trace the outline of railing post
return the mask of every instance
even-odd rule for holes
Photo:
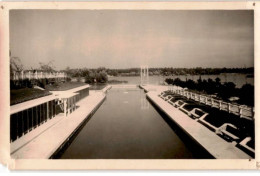
[[[231,105],[232,104],[228,103],[228,111],[230,114],[231,110]]]
[[[239,108],[239,116],[242,117],[243,109],[240,105]]]

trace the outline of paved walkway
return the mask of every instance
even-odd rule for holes
[[[133,88],[137,88],[139,86],[135,84],[114,84],[110,86],[112,86],[112,88],[120,88],[124,89],[131,88],[129,89]]]
[[[105,98],[105,94],[101,92],[90,91],[90,95],[77,103],[78,109],[68,116],[61,119],[56,123],[51,126],[46,130],[39,135],[32,139],[26,144],[21,148],[14,152],[10,157],[17,159],[46,159],[52,156],[55,151],[69,138],[80,125],[98,106]]]
[[[251,158],[251,157],[239,149],[235,147],[232,143],[227,142],[205,127],[189,117],[185,114],[165,101],[158,97],[159,92],[155,91],[152,91],[147,93],[147,97],[153,102],[164,112],[185,132],[192,138],[196,141],[203,147],[213,156],[218,159],[247,159]]]
[[[160,92],[168,90],[168,86],[164,85],[141,85],[139,86],[147,92],[152,91],[156,91]]]
[[[38,136],[40,135],[57,123],[61,121],[64,117],[64,114],[62,113],[59,114],[54,117],[55,118],[50,119],[46,122],[42,124],[28,133],[24,135],[18,139],[11,143],[10,148],[11,155],[13,154],[20,149],[30,142]]]

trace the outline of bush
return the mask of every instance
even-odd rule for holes
[[[85,77],[85,83],[90,83],[88,84],[95,83],[106,83],[108,80],[107,74],[103,71],[102,71],[98,73],[94,72],[92,72],[88,73]]]
[[[253,106],[254,106],[254,86],[253,86],[249,84],[244,84],[246,85],[243,85],[241,89],[239,89],[238,93],[240,98],[239,102],[243,104],[247,104]]]

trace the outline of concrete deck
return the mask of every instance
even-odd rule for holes
[[[102,90],[103,93],[108,93],[106,92],[112,88],[112,87],[113,86],[109,85],[104,88]]]
[[[66,117],[60,119],[55,123],[49,124],[47,125],[48,122],[46,122],[47,127],[39,134],[39,130],[37,135],[32,133],[37,133],[36,129],[27,134],[28,136],[24,135],[24,141],[26,137],[28,141],[25,143],[20,148],[16,146],[11,147],[13,152],[11,155],[12,158],[17,159],[47,159],[49,158],[63,145],[84,121],[88,117],[93,113],[98,106],[102,103],[105,98],[105,93],[101,92],[90,91],[90,95],[77,103],[78,108],[74,112],[70,114]],[[21,140],[19,144],[21,145]]]
[[[137,88],[139,86],[135,84],[111,84],[112,88],[115,88],[120,89],[120,88],[124,89],[129,88],[129,89],[133,88]]]
[[[160,92],[168,90],[168,86],[162,85],[140,85],[140,88],[144,89],[146,92],[152,91],[156,91]]]
[[[232,143],[227,142],[205,127],[189,117],[185,114],[165,101],[161,99],[158,95],[161,91],[151,91],[147,93],[147,97],[160,109],[170,118],[186,133],[194,140],[196,141],[204,148],[213,156],[218,159],[247,159],[251,158],[251,157],[239,149],[235,147]]]

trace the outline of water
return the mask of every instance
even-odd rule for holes
[[[241,88],[244,84],[248,83],[249,84],[254,85],[254,78],[247,78],[245,74],[222,74],[218,75],[201,75],[201,76],[202,79],[206,79],[210,78],[214,80],[218,77],[220,78],[222,83],[227,82],[233,82],[236,86],[237,88]],[[174,78],[179,78],[184,81],[187,79],[191,79],[195,81],[197,81],[198,80],[200,76],[198,75],[181,75],[177,76],[177,75],[175,76],[150,76],[149,79],[149,83],[152,84],[162,84],[166,78],[171,78],[176,79]],[[109,80],[115,80],[124,81],[128,81],[127,85],[128,84],[140,84],[140,78],[139,76],[135,76],[123,77],[119,76],[121,77],[110,77]]]
[[[143,91],[139,88],[133,89],[118,89],[112,88],[107,95],[107,97],[103,104],[96,112],[86,124],[61,156],[62,159],[146,159],[195,158],[194,152],[191,151],[175,132],[165,121],[162,117],[147,100]],[[192,143],[187,144],[192,146]]]

